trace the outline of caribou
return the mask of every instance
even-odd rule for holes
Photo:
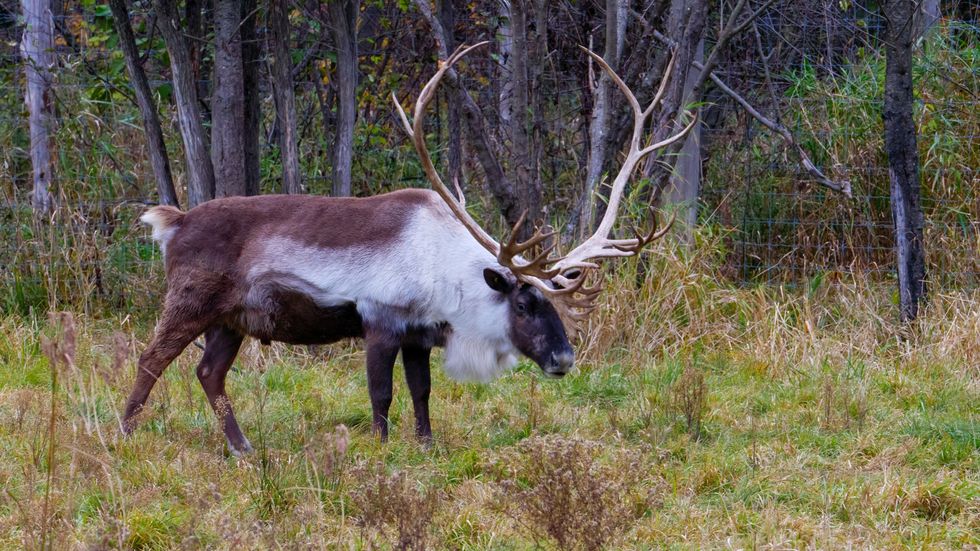
[[[479,44],[458,49],[444,61],[416,98],[412,123],[393,94],[398,116],[414,145],[432,190],[408,189],[365,198],[338,198],[278,195],[218,198],[184,212],[170,206],[155,206],[141,216],[164,255],[167,291],[153,339],[138,359],[136,381],[126,404],[121,430],[128,435],[133,429],[154,385],[169,364],[203,333],[206,346],[195,372],[223,429],[231,453],[238,456],[253,449],[237,422],[224,386],[227,375],[246,335],[265,343],[324,344],[348,338],[364,339],[373,431],[386,440],[395,360],[400,350],[413,405],[417,438],[431,442],[429,411],[431,348],[445,347],[443,369],[452,378],[464,381],[488,381],[512,368],[520,354],[535,362],[546,374],[561,377],[574,367],[574,353],[568,336],[580,331],[601,290],[595,275],[603,259],[635,256],[670,227],[658,230],[655,215],[653,229],[630,238],[611,237],[623,192],[638,163],[647,155],[685,137],[696,121],[660,143],[647,143],[644,126],[663,95],[673,61],[650,105],[643,110],[631,90],[600,56],[585,50],[619,87],[634,112],[634,128],[625,160],[611,186],[607,208],[594,234],[566,254],[557,256],[553,229],[542,225],[525,242],[517,239],[526,217],[522,217],[506,240],[496,241],[469,214],[458,185],[453,192],[441,180],[427,149],[424,131],[425,113],[445,72]]]

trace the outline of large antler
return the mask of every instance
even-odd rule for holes
[[[646,109],[642,109],[637,99],[628,86],[600,56],[585,48],[581,48],[609,75],[626,97],[633,111],[634,125],[629,149],[625,160],[612,185],[606,211],[594,234],[556,262],[552,268],[565,275],[579,270],[583,276],[586,270],[598,268],[595,260],[616,257],[625,257],[637,254],[644,246],[661,237],[668,231],[674,220],[673,216],[661,231],[657,231],[655,214],[653,230],[645,235],[634,229],[636,237],[631,239],[611,239],[609,235],[615,222],[624,190],[640,161],[648,155],[684,138],[697,122],[696,114],[683,130],[659,142],[644,146],[644,131],[647,121],[662,98],[674,66],[676,55],[670,58],[658,91]]]
[[[520,280],[536,288],[549,298],[562,318],[569,333],[576,333],[595,306],[594,302],[601,289],[600,285],[586,286],[585,281],[598,264],[592,260],[635,255],[646,245],[664,235],[673,221],[673,217],[662,230],[657,231],[655,215],[653,229],[645,235],[634,229],[637,237],[630,239],[609,239],[625,187],[639,162],[647,155],[682,139],[696,123],[696,118],[680,132],[658,143],[642,147],[645,124],[662,97],[674,63],[672,57],[656,95],[647,108],[643,111],[631,90],[602,58],[590,50],[583,48],[613,80],[626,96],[634,112],[634,129],[627,157],[613,184],[606,211],[594,235],[563,257],[553,257],[554,243],[546,244],[555,232],[548,226],[540,228],[525,242],[517,242],[517,237],[526,219],[526,211],[514,226],[508,241],[498,243],[467,213],[461,189],[456,185],[457,198],[445,185],[433,165],[425,142],[424,125],[425,112],[443,76],[454,63],[474,49],[488,43],[482,42],[471,46],[461,45],[447,60],[439,62],[439,69],[423,88],[415,104],[413,123],[409,121],[396,96],[392,96],[405,130],[412,139],[427,177],[435,190],[473,237]],[[530,260],[524,260],[520,255],[544,244],[543,250]]]
[[[455,197],[445,185],[434,166],[425,141],[424,125],[425,111],[432,100],[440,80],[453,64],[471,51],[489,43],[485,41],[468,47],[462,45],[445,61],[439,61],[439,69],[423,88],[415,103],[414,114],[414,124],[409,123],[407,116],[394,92],[392,98],[405,130],[412,139],[425,173],[433,188],[447,204],[453,213],[479,243],[496,256],[499,250],[499,244],[465,211],[465,200],[457,184],[459,198]]]
[[[549,257],[549,253],[554,249],[553,245],[546,247],[545,251],[530,261],[524,260],[519,256],[544,242],[554,235],[554,231],[549,227],[539,228],[532,237],[523,242],[515,241],[526,219],[526,211],[520,218],[512,230],[510,239],[506,242],[498,243],[465,211],[465,199],[457,183],[455,184],[457,197],[453,195],[442,181],[432,162],[425,142],[424,123],[425,113],[428,105],[435,96],[436,89],[444,74],[451,68],[453,64],[471,51],[489,43],[485,41],[468,47],[461,44],[446,61],[439,61],[439,68],[423,88],[415,104],[413,121],[411,125],[394,92],[392,97],[405,130],[413,140],[414,147],[418,153],[424,170],[434,189],[447,204],[454,214],[477,241],[496,257],[501,265],[508,268],[518,277],[527,276],[533,278],[548,279],[558,274],[557,270],[549,270],[544,267],[558,259]]]

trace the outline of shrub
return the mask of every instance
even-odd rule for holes
[[[694,440],[699,440],[701,435],[703,414],[706,408],[706,401],[707,389],[702,371],[696,367],[687,366],[674,386],[673,393],[675,407],[684,417],[688,432]]]
[[[621,449],[607,456],[607,461],[601,461],[603,447],[601,443],[578,439],[568,439],[556,436],[526,438],[516,449],[500,458],[495,466],[500,482],[501,506],[517,523],[530,531],[534,537],[550,538],[562,549],[600,549],[615,544],[647,508],[647,496],[637,495],[638,482],[643,478],[639,454]]]
[[[387,474],[384,463],[378,462],[371,464],[361,464],[352,470],[353,477],[361,482],[350,492],[350,498],[360,514],[360,521],[365,528],[386,539],[394,549],[414,551],[426,549],[429,538],[429,530],[438,500],[437,491],[421,489],[417,481],[411,480],[403,470]]]

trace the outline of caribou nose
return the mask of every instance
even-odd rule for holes
[[[570,351],[562,351],[564,352],[552,353],[552,364],[554,367],[553,372],[556,374],[564,374],[570,371],[574,365],[574,353]]]

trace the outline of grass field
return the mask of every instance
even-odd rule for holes
[[[231,398],[256,452],[243,460],[231,458],[193,372],[201,351],[189,347],[154,389],[146,419],[131,438],[120,438],[117,422],[134,373],[135,358],[151,335],[152,315],[59,318],[10,316],[0,322],[0,548],[392,548],[398,549],[659,548],[976,548],[980,543],[980,311],[977,293],[935,293],[920,323],[900,338],[890,287],[824,277],[796,290],[730,287],[710,268],[710,260],[661,250],[642,285],[631,272],[615,275],[588,338],[578,345],[583,359],[577,372],[561,380],[546,379],[529,363],[488,386],[448,381],[435,364],[432,403],[435,444],[430,450],[414,442],[411,401],[400,372],[396,377],[392,441],[382,445],[372,435],[362,353],[355,342],[313,350],[247,343],[229,380]]]

